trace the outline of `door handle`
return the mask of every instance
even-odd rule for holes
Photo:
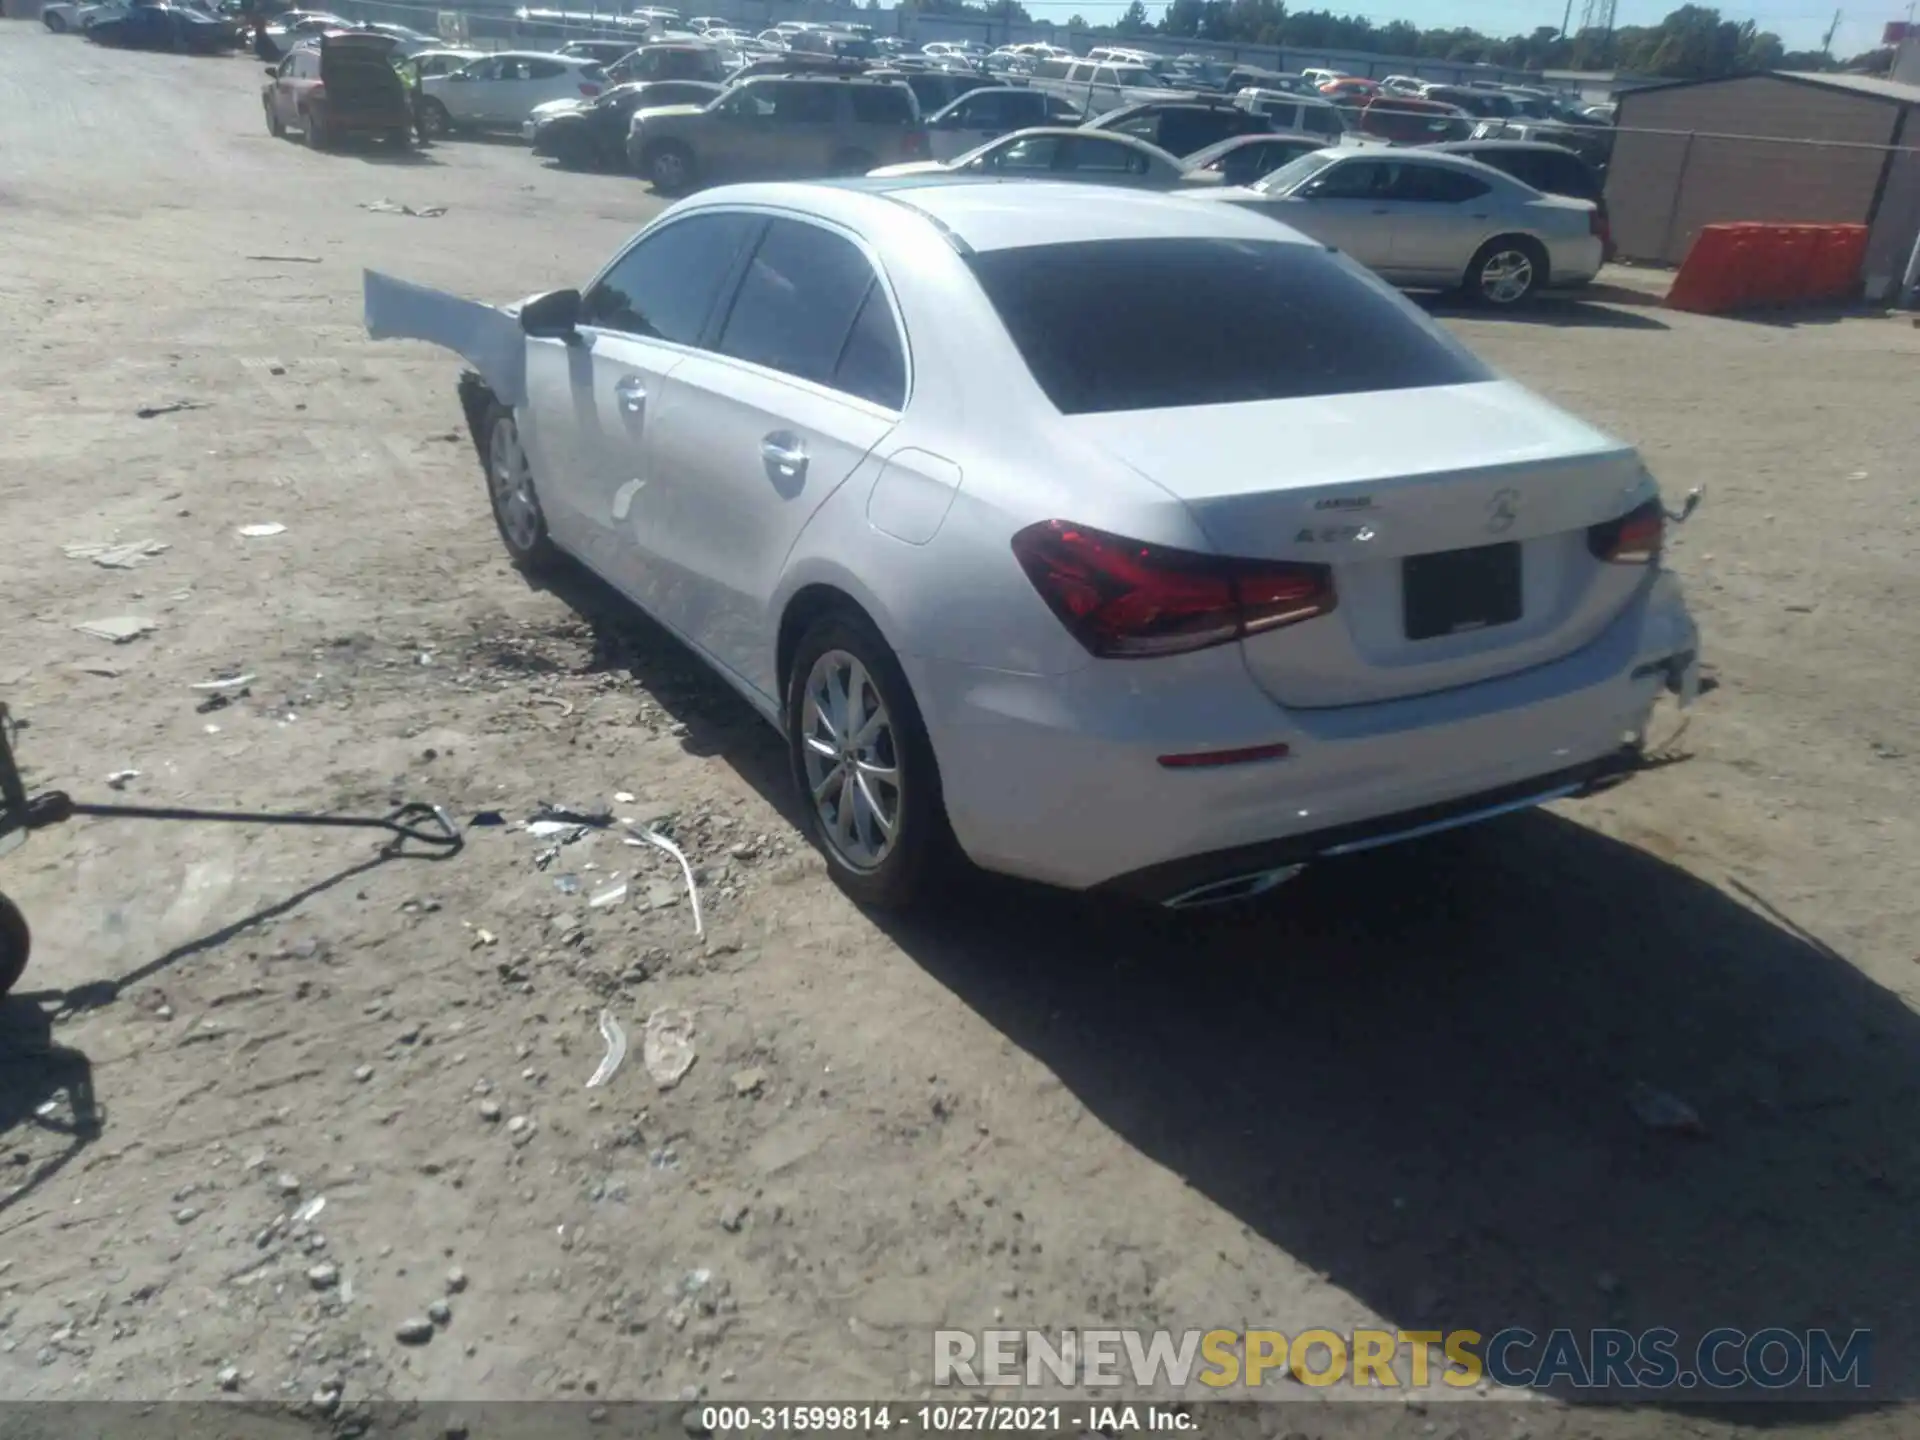
[[[1376,215],[1385,215],[1391,213],[1389,208],[1384,206],[1373,209],[1370,213]]]
[[[641,376],[628,375],[615,384],[615,394],[620,408],[624,413],[637,416],[644,413],[647,396],[645,381]]]
[[[763,438],[761,449],[763,460],[770,466],[787,475],[803,474],[808,464],[808,458],[802,443],[798,437],[790,432],[782,431],[772,433]]]

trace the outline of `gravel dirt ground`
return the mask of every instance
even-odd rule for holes
[[[1519,379],[1640,444],[1673,493],[1704,482],[1709,500],[1675,545],[1718,678],[1678,745],[1690,758],[1609,795],[1316,872],[1253,910],[1177,925],[985,879],[925,920],[875,920],[843,901],[794,831],[778,739],[670,640],[585,580],[531,590],[500,554],[444,353],[365,340],[358,301],[362,266],[496,300],[579,281],[659,205],[632,179],[556,173],[512,143],[446,143],[420,155],[316,154],[266,135],[254,62],[114,53],[1,24],[0,681],[32,783],[125,802],[379,811],[400,797],[521,820],[547,800],[665,822],[699,868],[707,936],[698,940],[673,861],[597,830],[570,844],[481,827],[453,860],[387,859],[356,833],[79,822],[38,834],[0,873],[38,930],[35,963],[0,1017],[0,1397],[293,1401],[321,1425],[383,1400],[919,1396],[934,1325],[1568,1327],[1871,1326],[1877,1392],[1912,1394],[1920,1172],[1915,713],[1920,712],[1914,393],[1920,336],[1902,317],[1706,320],[1656,309],[1639,279],[1511,320],[1441,312],[1471,346]],[[1743,1420],[1663,1397],[1629,1414],[1551,1403],[1453,1406],[1447,1434],[1728,1432]],[[694,1065],[663,1089],[640,1054],[650,1014],[690,1016]],[[1683,1097],[1707,1129],[1691,1140],[1647,1128],[1629,1100],[1638,1085]],[[1894,1418],[1775,1407],[1767,1425],[1898,1434]],[[629,1060],[593,1091],[603,1009],[626,1027]],[[168,548],[119,570],[62,547],[149,541]],[[1379,1404],[1368,1417],[1400,1434],[1434,1433],[1427,1408]],[[74,627],[126,614],[156,628],[120,645]],[[253,675],[222,709],[193,684]],[[379,200],[447,208],[437,219],[368,211]],[[618,875],[625,903],[589,907]]]

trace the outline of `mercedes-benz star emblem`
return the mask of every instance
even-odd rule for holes
[[[1488,503],[1487,508],[1489,518],[1485,529],[1493,533],[1504,533],[1516,523],[1519,492],[1512,488],[1504,488],[1494,493]]]

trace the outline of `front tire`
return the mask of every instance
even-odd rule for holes
[[[0,998],[4,998],[18,981],[25,969],[31,949],[31,934],[25,918],[16,906],[4,895],[0,895]]]
[[[550,537],[527,456],[519,437],[514,412],[496,402],[489,409],[485,423],[486,444],[483,456],[490,505],[501,539],[513,563],[528,575],[550,572],[560,561],[560,553]]]
[[[847,608],[814,620],[799,640],[789,678],[786,711],[791,769],[808,838],[822,851],[834,881],[858,904],[881,909],[907,909],[929,899],[955,854],[934,755],[910,687],[891,649],[867,617]]]
[[[277,112],[276,108],[269,102],[264,106],[267,126],[270,136],[276,139],[283,139],[286,134],[286,129]]]
[[[65,33],[69,27],[64,17],[56,12],[44,14],[43,19],[47,29],[51,32],[57,34]]]
[[[1503,236],[1490,241],[1482,247],[1468,267],[1464,288],[1475,302],[1499,309],[1510,309],[1525,303],[1545,284],[1548,274],[1548,258],[1544,248],[1528,236]]]
[[[694,159],[687,147],[677,142],[666,141],[653,146],[646,154],[646,172],[656,192],[666,195],[680,194],[692,186],[694,172]]]

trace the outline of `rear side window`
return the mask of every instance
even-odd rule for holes
[[[851,336],[876,278],[866,256],[850,241],[817,225],[778,219],[772,222],[747,269],[719,340],[720,352],[816,383],[833,387]]]
[[[902,85],[856,84],[848,87],[854,119],[861,124],[914,124],[917,119],[915,104],[911,92]]]
[[[1493,378],[1478,361],[1418,319],[1405,303],[1335,255],[1308,244],[1207,238],[1102,241],[1012,248],[975,254],[969,264],[1042,391],[1064,415],[1241,403],[1469,383]]]
[[[761,219],[747,214],[723,213],[687,217],[645,237],[629,250],[583,298],[583,320],[589,324],[634,335],[692,345],[698,343],[743,246],[760,230]]]
[[[1577,157],[1570,154],[1565,156],[1545,156],[1540,175],[1519,177],[1536,188],[1549,193],[1596,201],[1600,198],[1601,190],[1591,169]]]
[[[792,124],[820,124],[833,122],[837,117],[836,88],[832,85],[797,83],[784,83],[772,87],[773,115],[776,120]]]
[[[537,80],[551,79],[566,73],[567,66],[558,61],[538,60],[521,61],[521,78]],[[584,75],[595,75],[599,73],[598,66],[583,66],[580,72]]]
[[[845,344],[835,371],[834,387],[890,409],[902,409],[906,396],[906,371],[893,312],[877,280],[871,284]]]
[[[1185,156],[1222,140],[1267,127],[1246,112],[1223,108],[1169,110],[1164,113],[1157,138],[1152,135],[1141,136],[1177,156]]]
[[[1391,199],[1441,204],[1460,203],[1485,195],[1491,187],[1482,180],[1462,172],[1431,165],[1404,163],[1397,167],[1398,173],[1388,193]]]

